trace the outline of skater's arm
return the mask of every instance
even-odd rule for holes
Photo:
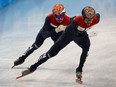
[[[100,20],[100,14],[98,13],[97,12],[95,16],[98,18],[98,23]]]
[[[43,28],[43,37],[46,38],[52,36],[56,33],[54,28],[52,31],[51,28],[50,22],[51,22],[49,18],[50,17],[46,17],[45,22]]]

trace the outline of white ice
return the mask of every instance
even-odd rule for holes
[[[12,69],[11,68],[12,64],[13,66],[13,61],[17,59],[20,55],[22,55],[27,48],[33,43],[40,28],[42,27],[46,14],[44,14],[42,6],[39,6],[41,8],[40,12],[36,10],[38,10],[38,6],[33,1],[34,0],[30,0],[30,2],[22,0],[22,1],[18,0],[20,1],[18,3],[5,8],[0,15],[0,24],[1,22],[0,28],[3,29],[0,36],[0,87],[116,87],[116,29],[116,18],[113,18],[101,20],[99,24],[93,27],[93,28],[90,32],[94,31],[98,31],[98,35],[90,38],[91,42],[91,47],[89,53],[89,55],[84,66],[83,77],[83,84],[79,84],[75,82],[75,70],[79,63],[79,58],[81,53],[81,49],[73,42],[72,42],[66,47],[62,50],[60,52],[58,55],[50,59],[45,63],[40,66],[35,72],[29,75],[24,77],[17,80],[15,78],[22,73],[21,72],[21,71],[27,68],[32,64],[36,62],[41,54],[47,51],[53,44],[53,43],[50,38],[47,39],[42,46],[26,59],[25,63]],[[27,4],[27,2],[29,6],[24,6],[24,4]],[[25,9],[27,10],[23,10],[23,6]],[[6,32],[7,28],[9,30]]]

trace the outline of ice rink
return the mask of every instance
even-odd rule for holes
[[[21,74],[22,71],[26,69],[32,64],[36,62],[41,54],[46,52],[53,44],[52,40],[49,38],[45,40],[44,44],[26,59],[25,63],[12,69],[11,68],[13,64],[14,59],[15,60],[24,53],[27,48],[33,43],[36,37],[44,22],[44,19],[47,14],[51,10],[52,6],[48,8],[47,13],[43,10],[47,10],[46,9],[42,7],[47,5],[48,1],[44,0],[38,5],[39,0],[35,0],[35,3],[33,0],[27,1],[29,0],[19,0],[17,3],[5,8],[1,10],[0,17],[0,87],[116,87],[116,16],[111,16],[110,15],[108,19],[106,14],[106,19],[101,15],[102,20],[101,20],[99,24],[93,27],[94,28],[87,33],[94,31],[98,32],[98,35],[94,37],[90,37],[91,43],[91,47],[84,67],[83,78],[83,84],[79,84],[75,82],[75,70],[79,63],[79,58],[81,54],[81,49],[73,42],[72,42],[66,47],[62,50],[60,52],[58,55],[50,59],[45,63],[43,64],[33,73],[17,80],[16,81],[16,77]],[[101,14],[105,13],[106,12],[100,10]],[[52,2],[53,6],[55,2]],[[38,8],[40,9],[38,12]],[[99,11],[99,9],[96,10]]]

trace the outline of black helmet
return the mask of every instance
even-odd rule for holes
[[[88,6],[84,8],[83,8],[82,12],[82,16],[85,18],[91,19],[92,18],[95,16],[95,12],[94,8],[93,8],[89,6]]]

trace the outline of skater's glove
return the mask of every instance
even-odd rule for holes
[[[93,27],[89,27],[88,29],[87,27],[85,31],[87,31],[91,29]]]
[[[59,25],[55,30],[56,33],[60,32],[65,30],[66,26],[62,25]]]

